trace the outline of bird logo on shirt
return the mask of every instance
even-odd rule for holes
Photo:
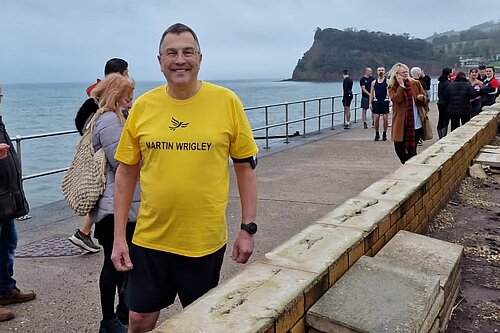
[[[181,121],[179,121],[172,117],[171,119],[172,125],[173,126],[169,126],[169,129],[173,131],[174,131],[179,128],[186,128],[189,124],[190,123],[185,123]]]

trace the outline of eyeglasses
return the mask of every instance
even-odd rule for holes
[[[193,48],[185,48],[181,49],[168,49],[163,53],[159,55],[163,56],[169,60],[177,58],[179,54],[185,59],[191,59],[195,57],[195,55],[200,53],[200,52]]]

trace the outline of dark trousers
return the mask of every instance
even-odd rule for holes
[[[405,164],[406,161],[417,154],[416,148],[415,149],[414,151],[408,151],[405,146],[405,142],[401,142],[394,142],[394,145],[395,151],[402,164]],[[423,128],[420,128],[415,130],[415,147],[417,147],[417,145],[419,141],[423,136]]]
[[[124,301],[124,296],[122,290],[125,277],[125,273],[116,270],[111,259],[114,237],[114,215],[108,215],[96,224],[95,231],[95,236],[98,240],[100,245],[102,245],[104,254],[104,260],[99,280],[100,297],[103,320],[109,320],[117,316],[121,323],[128,324],[128,316],[129,310]],[[135,227],[135,223],[127,223],[126,238],[130,246]],[[119,301],[115,311],[115,299],[116,293],[118,293]]]
[[[0,221],[0,295],[5,295],[11,292],[16,286],[16,281],[13,277],[14,273],[14,262],[15,250],[17,246],[18,238],[14,219],[8,219],[10,220]]]
[[[450,116],[451,124],[451,131],[453,131],[461,125],[463,125],[468,122],[471,118],[471,115],[469,114],[465,115],[452,115]]]
[[[440,130],[444,128],[447,128],[449,123],[449,117],[447,111],[447,105],[443,104],[437,104],[438,108],[438,120],[437,129]]]

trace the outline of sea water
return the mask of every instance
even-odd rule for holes
[[[11,137],[62,131],[75,129],[74,120],[77,111],[86,98],[85,89],[89,83],[48,83],[44,84],[7,84],[2,87],[4,96],[0,109],[6,127]],[[270,80],[232,80],[212,82],[233,90],[241,99],[245,108],[332,96],[342,95],[342,82],[327,82],[323,83]],[[76,145],[80,137],[77,133],[69,135],[27,140],[23,140],[21,152],[24,176],[67,167],[73,157]],[[63,199],[60,188],[63,173],[26,180],[24,186],[31,208]],[[253,129],[265,125],[264,109],[248,110],[247,115]],[[163,82],[136,82],[135,97],[157,86],[164,84]],[[284,108],[271,108],[270,115],[271,121],[284,122]],[[295,119],[301,116],[302,104],[297,104],[290,108],[296,111]],[[301,124],[296,124],[290,127],[290,133],[298,131],[302,134],[303,129]],[[312,131],[309,127],[317,126],[317,120],[308,121],[308,131]],[[317,113],[317,104],[307,106],[310,111]],[[284,129],[273,129],[273,134],[284,134]],[[339,98],[334,111],[340,111],[342,107]],[[325,104],[322,108],[331,113],[331,106]],[[359,92],[359,85],[354,84],[354,93]],[[256,137],[264,133],[254,132]],[[329,121],[325,120],[325,128]],[[310,112],[307,116],[314,115]]]

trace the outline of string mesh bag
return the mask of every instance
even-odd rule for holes
[[[71,208],[77,215],[84,216],[88,214],[95,205],[104,191],[106,183],[106,178],[105,174],[106,168],[106,157],[103,149],[101,148],[95,152],[92,143],[93,132],[95,121],[102,112],[100,109],[90,121],[86,128],[84,133],[77,146],[75,155],[62,181],[62,191],[66,201]]]

